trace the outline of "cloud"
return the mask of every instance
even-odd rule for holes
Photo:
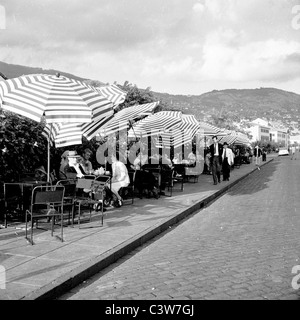
[[[236,34],[230,29],[209,35],[203,49],[204,62],[199,74],[203,77],[217,80],[218,79],[233,81],[282,81],[299,78],[300,72],[299,58],[300,46],[300,42],[292,41],[270,39],[263,41],[258,41],[243,43],[242,40],[237,40],[239,37],[243,39],[240,34]]]
[[[127,80],[142,87],[161,87],[170,92],[177,90],[184,92],[190,92],[209,83],[212,89],[226,84],[246,86],[257,82],[258,86],[271,81],[284,85],[283,81],[290,82],[299,76],[299,33],[291,27],[292,14],[291,10],[297,0],[253,0],[249,1],[233,0],[113,0],[63,0],[29,0],[25,1],[13,0],[0,0],[6,10],[6,30],[0,30],[0,60],[5,62],[45,68],[52,68],[105,82],[122,81]]]

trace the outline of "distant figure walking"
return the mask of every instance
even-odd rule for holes
[[[295,156],[296,151],[296,147],[294,146],[292,146],[291,149],[291,160],[294,160],[292,159],[296,160],[296,154]]]
[[[213,177],[214,185],[217,185],[218,181],[219,183],[221,182],[220,178],[222,165],[222,158],[223,148],[222,144],[218,143],[218,140],[217,136],[213,136],[212,139],[214,143],[210,145],[211,161],[211,168]]]
[[[229,181],[230,175],[230,169],[233,164],[234,164],[234,156],[233,152],[228,146],[227,142],[224,142],[223,146],[222,163],[223,181]]]
[[[258,144],[254,149],[255,164],[259,166],[261,163],[262,151],[260,147],[259,146]]]

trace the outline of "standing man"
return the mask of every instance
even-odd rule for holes
[[[221,180],[220,180],[222,161],[222,157],[223,149],[222,144],[218,143],[218,139],[217,136],[212,136],[213,144],[210,145],[211,159],[211,166],[214,184],[215,185],[217,185],[218,181],[220,184]]]
[[[257,146],[256,144],[256,147],[254,149],[254,155],[256,160],[255,164],[258,165],[262,164],[261,163],[262,150],[261,149],[258,144]]]
[[[291,149],[291,160],[294,160],[292,159],[296,160],[296,158],[295,154],[296,150],[295,146],[292,146]],[[295,159],[294,157],[295,155]]]
[[[234,163],[234,156],[233,152],[228,146],[227,142],[224,142],[223,147],[222,162],[223,180],[224,181],[229,181],[230,175],[230,169],[231,167]]]

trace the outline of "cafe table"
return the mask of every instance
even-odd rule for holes
[[[13,215],[17,215],[21,219],[25,219],[25,211],[30,207],[32,191],[34,187],[39,186],[50,185],[50,183],[45,181],[29,180],[28,181],[4,183],[4,223],[5,229],[7,226],[7,216],[10,212]]]

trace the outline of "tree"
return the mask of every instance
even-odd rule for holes
[[[31,172],[40,165],[44,165],[46,169],[47,161],[47,140],[43,137],[42,132],[44,125],[43,123],[38,123],[23,117],[7,112],[5,112],[1,118],[0,123],[0,150],[1,154],[0,161],[0,181],[4,182],[18,181],[19,175],[25,172]]]

